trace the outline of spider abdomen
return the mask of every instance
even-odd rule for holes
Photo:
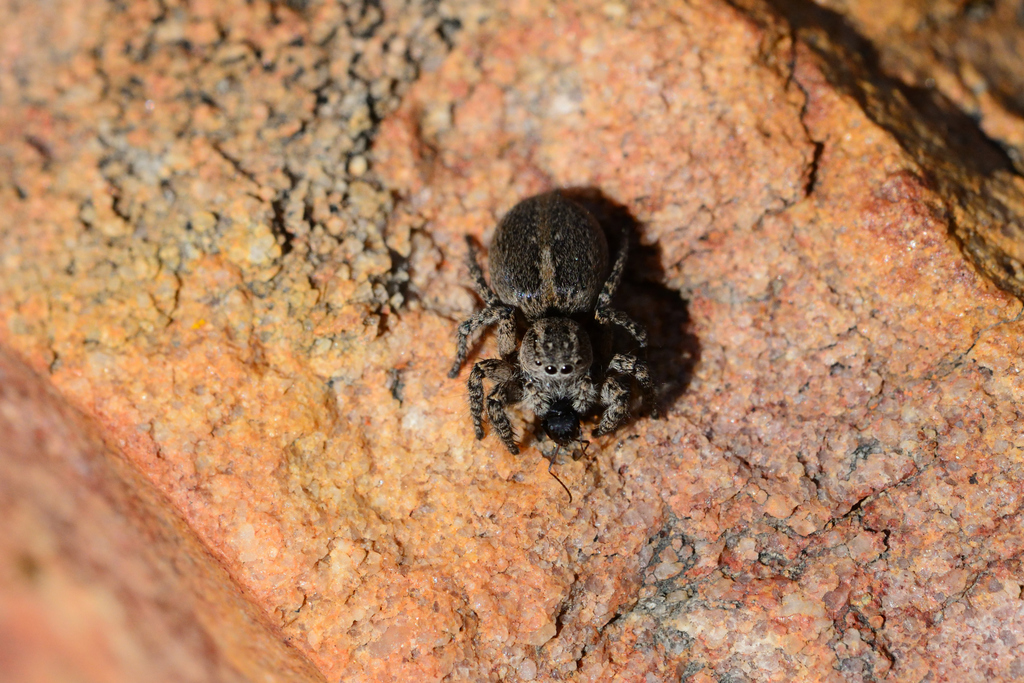
[[[490,259],[491,286],[502,302],[519,308],[529,321],[553,314],[572,315],[592,312],[602,287],[608,275],[608,245],[602,229],[589,212],[556,190],[524,200],[511,209],[498,224],[491,246]]]

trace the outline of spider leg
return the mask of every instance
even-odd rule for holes
[[[620,239],[620,246],[609,275],[598,298],[597,307],[599,309],[608,308],[612,298],[620,283],[628,257],[629,245],[629,236],[627,231],[623,229]]]
[[[652,418],[658,419],[658,411],[654,394],[654,388],[646,361],[632,354],[620,354],[615,355],[609,363],[608,369],[609,373],[632,376],[640,386],[643,396],[643,405]]]
[[[628,258],[629,244],[628,234],[624,229],[620,241],[621,245],[610,273],[598,297],[595,308],[595,319],[602,325],[616,325],[626,330],[637,342],[641,348],[646,348],[647,342],[647,335],[646,330],[624,313],[611,307],[611,300],[620,285],[626,262]]]
[[[488,306],[495,306],[501,303],[499,299],[487,283],[484,277],[483,272],[479,264],[478,257],[479,251],[476,243],[474,239],[468,235],[465,236],[468,252],[468,256],[467,260],[470,276],[477,292]]]
[[[496,330],[496,337],[499,353],[503,359],[508,360],[515,354],[517,345],[516,328],[515,307],[504,305],[499,310],[499,317]]]
[[[625,423],[629,416],[629,405],[631,393],[627,376],[614,374],[606,378],[601,390],[601,402],[606,406],[599,425],[591,432],[595,437],[610,433]]]
[[[631,354],[616,354],[609,363],[607,376],[601,388],[601,402],[605,407],[600,423],[592,432],[594,436],[599,436],[613,431],[625,423],[629,416],[630,400],[632,396],[629,378],[635,379],[643,393],[643,403],[652,418],[658,418],[658,413],[650,373],[646,362]]]
[[[623,312],[606,306],[602,306],[602,302],[599,300],[595,313],[595,318],[601,325],[616,325],[627,331],[636,341],[640,348],[646,348],[647,344],[647,333],[644,328]]]
[[[498,324],[497,339],[501,357],[507,359],[515,352],[516,342],[515,308],[501,302],[486,281],[478,259],[479,252],[475,240],[466,234],[468,271],[474,288],[486,304],[484,309],[472,315],[459,325],[457,336],[457,349],[456,358],[448,374],[450,378],[456,377],[468,354],[468,343],[470,338],[478,328]]]
[[[499,349],[503,357],[511,355],[515,348],[515,329],[514,308],[503,304],[489,305],[484,309],[473,314],[459,325],[457,335],[457,350],[456,357],[448,374],[449,378],[456,378],[468,354],[468,342],[470,338],[477,329],[499,323],[498,333]]]
[[[515,391],[514,382],[505,382],[496,386],[488,396],[487,401],[488,415],[492,426],[507,449],[514,455],[519,454],[519,449],[515,442],[515,435],[508,417],[505,411],[506,406],[515,402],[514,397]]]
[[[505,406],[517,403],[521,395],[521,386],[515,375],[514,365],[499,359],[486,359],[475,363],[467,383],[471,415],[473,420],[476,439],[482,439],[484,435],[482,420],[485,403],[490,421],[507,449],[514,454],[518,454],[519,450],[516,444],[510,422],[505,412]],[[495,386],[487,396],[485,402],[483,384],[485,378],[494,382]]]

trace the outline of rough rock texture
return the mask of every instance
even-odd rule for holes
[[[778,4],[800,36],[823,58],[830,80],[858,101],[873,121],[891,132],[920,166],[922,175],[944,199],[952,231],[973,263],[986,275],[1020,298],[1024,298],[1024,184],[1021,174],[1024,133],[1024,109],[1020,107],[1018,82],[1024,77],[1024,4],[1005,2],[996,4],[892,3],[858,3],[851,10],[851,23],[879,41],[880,58],[875,47],[839,16],[808,3],[778,0]]]
[[[918,88],[936,88],[966,113],[976,118],[983,133],[1005,145],[1020,169],[1024,163],[1024,2],[1013,0],[927,2],[918,0],[903,0],[896,2],[817,0],[818,4],[848,21],[850,27],[869,40],[879,59],[879,66],[908,85]],[[799,8],[807,12],[810,8],[805,5]]]
[[[57,3],[49,25],[30,6],[2,8],[1,124],[0,343],[16,351],[96,424],[136,477],[168,498],[201,543],[223,568],[226,596],[236,583],[295,662],[307,660],[329,680],[900,680],[1012,680],[1024,675],[1022,572],[1021,310],[1016,236],[1002,227],[1021,219],[1021,179],[1000,147],[984,146],[969,119],[878,74],[811,5],[520,1],[496,11],[455,4],[350,3]],[[575,186],[607,224],[632,224],[639,245],[619,304],[648,327],[665,419],[645,420],[592,443],[587,458],[557,465],[576,497],[569,505],[535,447],[511,457],[493,436],[474,441],[461,383],[445,379],[455,322],[479,304],[465,285],[463,233],[487,239],[498,216],[523,196],[555,186]],[[209,666],[196,679],[259,675]],[[26,556],[15,541],[3,561]]]
[[[5,682],[112,681],[323,681],[307,659],[282,643],[280,629],[237,586],[166,501],[134,466],[104,445],[79,416],[25,366],[0,349],[0,498],[4,532],[0,537],[0,667]]]

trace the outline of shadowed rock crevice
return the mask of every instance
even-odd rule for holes
[[[1024,205],[1024,181],[1018,173],[1010,149],[991,139],[980,127],[976,118],[966,113],[936,89],[914,86],[891,76],[882,68],[876,46],[860,34],[843,15],[807,0],[770,0],[770,4],[793,26],[797,39],[813,49],[826,66],[825,74],[832,84],[856,99],[867,115],[876,123],[891,133],[917,162],[923,177],[935,188],[944,201],[951,231],[972,263],[1000,287],[1024,299],[1024,227],[1019,216]]]
[[[977,121],[936,90],[909,85],[890,75],[882,68],[876,46],[859,33],[843,15],[808,0],[765,0],[792,26],[796,38],[814,49],[831,69],[827,73],[833,84],[851,94],[872,118],[899,138],[910,152],[917,153],[931,131],[940,143],[928,149],[932,153],[952,156],[972,173],[987,177],[1001,171],[1013,171],[1013,162],[1004,150],[978,127]],[[891,125],[897,120],[906,121],[914,120],[917,127]],[[910,117],[898,110],[902,105],[911,107],[916,116]],[[893,108],[885,114],[881,108]]]

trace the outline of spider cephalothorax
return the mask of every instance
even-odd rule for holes
[[[500,359],[486,359],[475,363],[468,381],[470,408],[477,438],[483,438],[482,418],[485,405],[490,422],[510,452],[519,453],[505,407],[521,403],[539,417],[545,434],[561,446],[581,441],[580,420],[601,407],[605,408],[593,435],[601,435],[616,429],[628,419],[632,380],[639,383],[652,416],[656,416],[649,372],[642,356],[648,339],[645,330],[610,304],[626,262],[628,240],[623,236],[616,259],[609,270],[607,240],[596,220],[582,207],[556,191],[525,199],[514,207],[499,223],[490,250],[491,289],[477,261],[475,244],[468,237],[470,274],[487,306],[459,325],[457,356],[448,376],[455,377],[468,354],[468,339],[478,327],[496,325]],[[604,366],[596,369],[590,337],[581,322],[604,328],[613,324],[625,329],[635,341],[641,355],[616,352]],[[517,310],[529,326],[517,348],[516,321]],[[483,384],[485,377],[495,384],[485,398]]]
[[[598,393],[590,374],[593,354],[589,337],[583,328],[570,318],[550,317],[537,320],[523,337],[518,354],[523,386],[523,404],[541,418],[545,433],[562,447],[580,439],[580,416],[589,413],[597,403]]]

